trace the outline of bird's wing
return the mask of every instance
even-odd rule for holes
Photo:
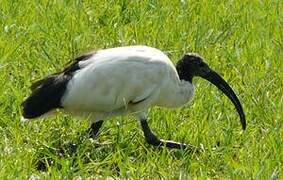
[[[33,91],[40,87],[42,84],[52,77],[58,76],[60,74],[67,74],[69,75],[73,73],[79,69],[80,69],[79,64],[81,61],[88,60],[93,56],[95,55],[96,51],[92,51],[87,53],[86,53],[79,56],[70,61],[66,64],[64,69],[63,70],[50,75],[43,79],[37,81],[32,84],[30,88]]]
[[[78,70],[68,84],[66,92],[62,100],[63,107],[71,109],[83,110],[91,112],[98,111],[110,112],[126,105],[130,102],[138,102],[153,95],[154,93],[158,93],[158,88],[166,76],[168,65],[168,61],[171,63],[167,56],[160,52],[151,52],[141,51],[137,52],[132,49],[120,49],[116,50],[111,50],[107,52],[98,52],[88,60],[82,61],[79,64],[81,69]],[[164,60],[164,55],[168,60]]]

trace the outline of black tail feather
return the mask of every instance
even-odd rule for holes
[[[35,118],[40,116],[56,108],[62,108],[61,101],[61,99],[65,92],[67,84],[71,77],[71,76],[64,74],[55,74],[50,76],[36,82],[31,86],[32,94],[22,103],[23,111],[23,117],[29,119]]]
[[[92,52],[80,56],[76,58],[70,63],[61,71],[36,82],[31,85],[32,94],[22,103],[23,111],[23,117],[29,119],[35,118],[40,116],[54,109],[58,108],[62,108],[61,99],[65,92],[67,85],[69,81],[73,76],[74,72],[80,69],[79,62],[86,60],[93,56],[96,52]]]

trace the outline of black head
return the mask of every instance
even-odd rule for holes
[[[182,79],[192,82],[193,77],[198,76],[203,77],[207,75],[210,71],[210,69],[206,62],[204,61],[202,57],[196,54],[188,53],[190,54],[187,54],[177,63],[176,68],[178,72],[180,79]]]
[[[188,81],[192,83],[193,78],[198,76],[203,78],[207,80],[216,86],[231,100],[238,112],[240,116],[241,123],[244,130],[246,128],[246,124],[245,115],[243,111],[243,109],[239,100],[232,89],[224,79],[217,73],[210,68],[207,63],[204,62],[203,58],[196,54],[187,54],[177,63],[176,68],[180,79]]]

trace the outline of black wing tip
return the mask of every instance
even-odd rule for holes
[[[77,57],[66,66],[63,70],[56,73],[50,75],[44,78],[33,83],[30,87],[32,94],[22,102],[21,107],[22,105],[22,113],[23,117],[27,119],[31,119],[36,118],[51,110],[55,108],[62,108],[61,103],[61,98],[65,92],[68,81],[72,78],[74,72],[80,69],[79,62],[86,60],[90,58],[96,54],[96,50],[91,52],[87,53]]]
[[[53,75],[38,81],[33,85],[31,86],[34,88],[30,96],[23,101],[22,106],[22,111],[23,117],[27,119],[31,119],[39,117],[44,114],[54,109],[58,108],[62,108],[61,101],[61,99],[65,92],[68,83],[71,78],[71,76],[59,74],[60,75]]]
[[[27,99],[23,101],[21,105],[22,107],[22,116],[26,119],[31,119],[39,117],[41,115],[42,115],[40,112],[36,111],[36,106],[34,106],[32,102],[32,98],[30,97],[27,98]]]
[[[42,79],[36,81],[32,83],[32,86],[31,84],[30,88],[32,92],[39,88],[43,85],[44,85],[52,83],[57,76],[56,74],[51,74],[53,75],[50,75]]]

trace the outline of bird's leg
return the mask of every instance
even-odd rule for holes
[[[182,144],[177,142],[165,140],[159,139],[156,136],[150,129],[149,127],[146,119],[140,119],[141,124],[144,135],[145,136],[145,140],[150,144],[156,146],[165,146],[170,148],[183,149],[190,148],[191,151],[197,150],[197,147],[190,145]]]
[[[58,150],[59,156],[65,157],[63,156],[70,155],[76,153],[78,146],[82,141],[84,141],[85,136],[83,137],[77,137],[79,138],[75,141],[77,142],[72,142],[65,144],[61,147],[60,146]],[[96,139],[95,138],[97,137],[99,130],[101,127],[103,123],[103,120],[102,120],[95,122],[91,123],[91,124],[88,130],[90,138]]]
[[[95,139],[97,137],[99,130],[101,127],[103,123],[103,121],[102,120],[92,123],[91,124],[89,128],[89,133],[91,138]]]
[[[143,119],[141,120],[140,120],[142,128],[145,138],[145,139],[147,142],[148,143],[152,145],[157,146],[162,145],[162,143],[150,129],[148,125],[147,120]]]

